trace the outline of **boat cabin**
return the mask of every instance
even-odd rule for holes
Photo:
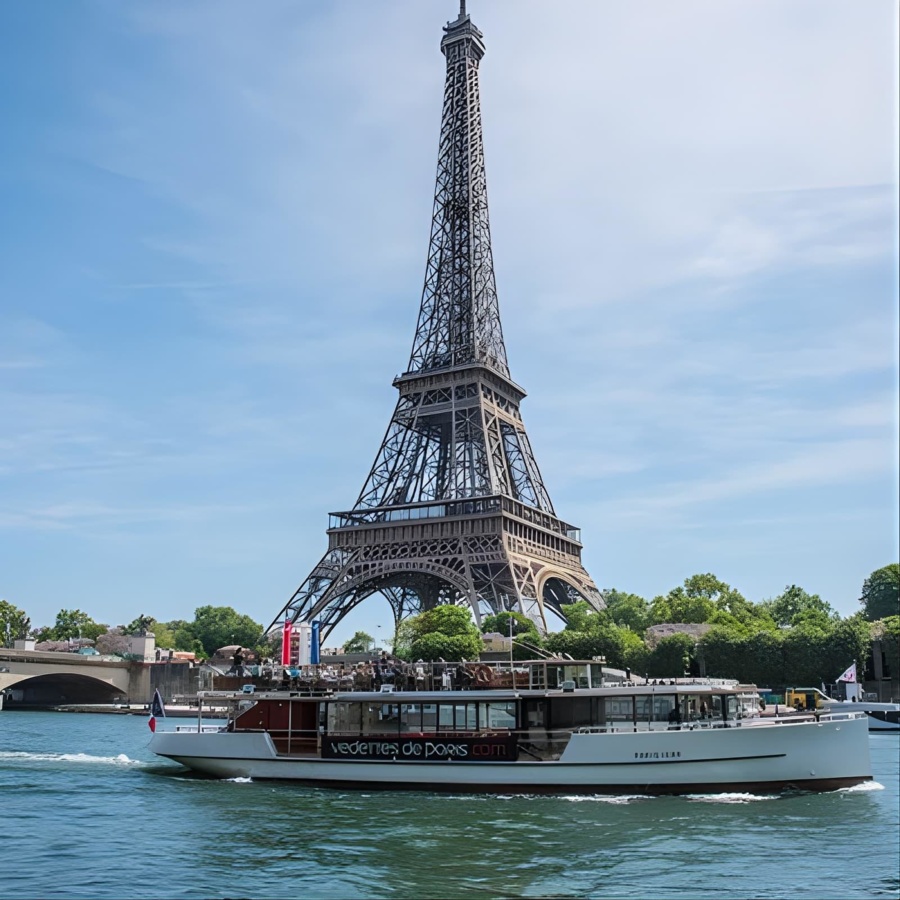
[[[521,757],[539,760],[557,759],[574,731],[608,733],[650,730],[733,727],[740,724],[746,712],[739,688],[694,684],[670,684],[584,688],[571,686],[593,678],[591,664],[570,667],[566,664],[532,666],[534,680],[555,681],[562,688],[526,691],[356,692],[323,697],[299,696],[280,693],[243,695],[227,726],[228,731],[266,731],[280,754],[340,759],[475,759],[514,760]]]

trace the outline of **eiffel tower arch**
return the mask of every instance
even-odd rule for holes
[[[357,605],[375,593],[387,598],[397,621],[444,603],[470,606],[479,625],[484,615],[509,610],[523,612],[545,633],[548,608],[565,619],[565,605],[583,598],[595,609],[603,609],[603,599],[581,562],[580,531],[558,518],[540,473],[519,410],[526,393],[510,377],[502,331],[492,257],[483,148],[478,72],[485,49],[481,32],[473,25],[462,0],[458,19],[447,24],[441,46],[447,64],[434,203],[424,288],[411,355],[406,371],[392,382],[400,396],[378,454],[352,510],[330,514],[327,552],[273,622],[319,619],[323,638]]]

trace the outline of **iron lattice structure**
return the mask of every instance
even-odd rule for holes
[[[501,326],[491,247],[479,93],[479,63],[484,53],[483,36],[467,16],[463,0],[459,17],[445,27],[441,47],[447,66],[431,234],[421,306],[408,369],[393,382],[401,395],[374,464],[352,511],[330,514],[328,551],[273,622],[320,620],[323,639],[351,609],[376,592],[390,600],[396,622],[442,603],[470,604],[479,625],[483,615],[509,610],[524,612],[545,632],[547,606],[565,618],[564,605],[582,598],[598,610],[604,605],[599,591],[581,563],[580,533],[557,517],[534,456],[518,409],[526,393],[511,380]]]

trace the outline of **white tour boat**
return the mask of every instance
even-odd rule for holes
[[[200,703],[234,704],[226,726],[181,726],[154,734],[149,748],[196,771],[222,778],[286,779],[326,786],[494,792],[556,792],[626,794],[661,794],[734,791],[765,792],[795,789],[830,790],[871,780],[867,716],[854,712],[787,720],[759,718],[746,685],[697,682],[604,685],[599,663],[543,661],[529,665],[529,689],[350,692],[316,696],[290,691],[240,693],[206,692]]]
[[[900,704],[891,702],[879,702],[871,695],[864,694],[857,683],[849,683],[844,686],[845,699],[832,698],[818,688],[812,687],[789,688],[786,695],[800,710],[816,710],[829,713],[848,712],[866,713],[868,720],[869,731],[900,733]]]

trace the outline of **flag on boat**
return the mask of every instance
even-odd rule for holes
[[[857,683],[857,666],[855,662],[837,679],[838,682]]]
[[[156,717],[166,717],[166,714],[163,701],[158,688],[157,688],[152,699],[150,706],[150,716],[148,722],[151,732],[155,733],[156,727]]]

